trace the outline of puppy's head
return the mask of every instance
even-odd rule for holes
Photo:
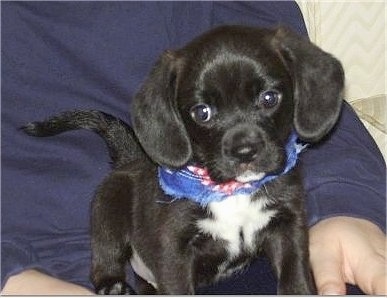
[[[302,140],[315,143],[330,131],[339,116],[344,78],[342,67],[338,61],[306,40],[283,28],[274,30],[232,26],[228,26],[215,29],[199,37],[180,50],[164,52],[134,100],[133,107],[133,121],[134,129],[144,149],[154,161],[161,165],[175,168],[193,162],[207,168],[212,179],[221,182],[232,179],[247,181],[260,178],[265,174],[278,172],[283,168],[286,157],[284,147],[292,130],[296,130]]]

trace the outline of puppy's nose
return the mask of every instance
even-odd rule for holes
[[[233,147],[231,151],[232,156],[241,162],[250,162],[254,160],[255,159],[258,152],[257,146],[256,146],[252,144],[243,144],[245,145],[237,146]]]

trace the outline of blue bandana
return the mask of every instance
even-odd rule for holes
[[[188,199],[200,204],[202,206],[206,206],[208,203],[221,201],[232,195],[249,195],[255,192],[266,183],[275,179],[281,175],[288,173],[297,163],[298,156],[303,149],[307,146],[297,142],[297,136],[294,132],[290,137],[286,146],[287,160],[286,166],[280,174],[272,175],[267,175],[258,180],[246,183],[235,181],[228,182],[221,184],[217,184],[211,180],[206,169],[200,168],[190,165],[178,170],[173,170],[163,167],[159,167],[158,172],[160,186],[166,194],[174,198],[167,203],[180,199]],[[163,200],[158,202],[165,203]]]

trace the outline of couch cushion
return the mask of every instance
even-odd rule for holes
[[[386,115],[387,101],[386,95],[385,94],[359,99],[352,102],[351,104],[372,136],[375,140],[379,147],[385,159],[386,159],[387,155],[387,119]]]

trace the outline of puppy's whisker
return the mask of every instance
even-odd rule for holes
[[[261,189],[265,194],[265,196],[267,200],[265,206],[267,208],[269,208],[277,205],[278,203],[278,199],[277,199],[272,195],[270,194],[266,185],[264,183]]]

